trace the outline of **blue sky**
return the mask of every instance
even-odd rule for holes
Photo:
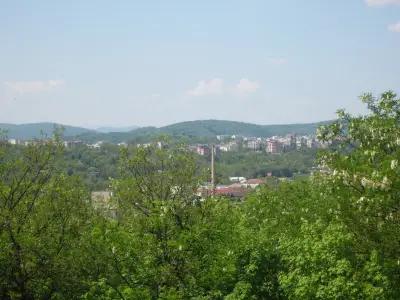
[[[344,108],[353,113],[365,112],[357,97],[364,92],[379,93],[389,89],[399,92],[400,83],[400,0],[345,0],[333,1],[311,0],[305,1],[291,0],[269,1],[237,0],[81,1],[13,1],[3,0],[0,4],[0,122],[20,123],[46,121],[93,127],[99,126],[152,125],[159,126],[181,121],[200,119],[224,119],[266,124],[309,122],[334,118],[337,108]]]

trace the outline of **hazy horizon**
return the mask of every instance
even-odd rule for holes
[[[140,126],[163,126],[183,121],[215,119],[245,122],[264,125],[277,124],[309,123],[334,119],[336,109],[344,108],[353,113],[363,113],[364,109],[357,96],[370,91],[376,95],[387,90],[398,91],[400,84],[400,58],[400,0],[345,0],[325,2],[314,0],[299,4],[295,0],[271,1],[210,1],[192,2],[175,0],[166,2],[148,1],[123,1],[105,4],[95,1],[57,2],[46,0],[41,2],[18,1],[3,1],[0,7],[0,36],[2,43],[0,50],[0,123],[24,123],[53,122],[86,128]]]

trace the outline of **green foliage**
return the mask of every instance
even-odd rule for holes
[[[287,291],[290,299],[352,299],[356,298],[367,299],[386,299],[389,286],[387,278],[383,274],[375,251],[371,253],[371,259],[365,259],[354,251],[353,237],[343,225],[334,223],[325,224],[319,220],[313,223],[303,222],[300,232],[296,237],[287,238],[283,237],[280,242],[280,248],[287,270],[282,271],[279,279],[283,289]]]
[[[261,243],[265,257],[272,253],[278,256],[276,269],[279,276],[279,287],[284,295],[291,299],[399,299],[399,243],[400,239],[399,230],[399,172],[397,164],[400,157],[400,108],[399,101],[393,93],[389,92],[376,99],[369,95],[362,97],[372,112],[365,116],[353,117],[340,110],[338,121],[320,129],[320,138],[332,144],[332,148],[320,154],[319,161],[322,171],[306,181],[280,185],[276,190],[265,189],[250,197],[245,206],[247,224],[245,228],[251,229],[252,236],[257,236],[252,240]]]
[[[118,164],[120,153],[120,147],[110,144],[104,144],[100,149],[92,149],[85,146],[75,146],[64,150],[64,168],[68,175],[74,175],[80,177],[89,190],[105,190],[109,188],[110,183],[109,178],[115,178],[118,174]]]
[[[400,101],[393,92],[386,92],[377,99],[368,94],[362,98],[371,111],[368,115],[355,117],[339,110],[337,121],[320,129],[320,137],[332,146],[319,154],[317,162],[321,170],[311,176],[257,189],[241,203],[215,197],[200,199],[195,193],[205,177],[198,157],[179,144],[160,149],[154,146],[122,149],[108,145],[96,151],[78,147],[64,151],[57,139],[25,147],[0,144],[0,299],[293,299],[400,299],[400,168]],[[232,172],[231,163],[243,174],[246,164],[258,174],[282,165],[303,173],[315,154],[311,152],[288,153],[277,156],[255,153],[240,152],[219,157],[217,167],[224,172]],[[91,207],[86,188],[104,187],[110,184],[112,194],[110,205],[118,211],[113,218]],[[100,175],[96,180],[85,174],[89,168]],[[107,176],[114,177],[111,182],[99,180]]]
[[[376,252],[387,276],[391,279],[390,291],[399,296],[399,278],[400,270],[399,261],[400,253],[399,246],[400,238],[398,229],[400,225],[400,170],[397,165],[400,158],[400,101],[393,92],[386,92],[377,99],[368,94],[362,96],[363,102],[367,103],[371,113],[365,116],[352,117],[342,111],[339,112],[339,120],[330,126],[321,130],[321,137],[337,143],[336,150],[326,153],[322,153],[319,160],[321,165],[327,166],[328,174],[321,179],[327,187],[326,193],[337,197],[337,215],[354,235],[354,242],[359,252],[368,256],[372,249]]]
[[[217,158],[216,163],[217,176],[222,183],[227,183],[230,176],[242,176],[248,178],[253,178],[266,177],[270,173],[276,177],[293,177],[300,174],[309,174],[314,166],[314,162],[316,157],[316,149],[307,149],[302,151],[293,151],[280,154],[270,154],[263,152],[246,151],[221,153],[220,157]]]
[[[302,134],[313,134],[320,124],[319,123],[303,124],[277,125],[259,125],[241,122],[218,120],[203,120],[199,121],[184,122],[162,127],[161,130],[165,133],[173,135],[200,136],[231,135],[256,136],[264,137],[278,135],[283,135],[291,133]]]
[[[161,149],[153,147],[123,151],[120,166],[121,177],[113,181],[114,200],[118,205],[118,221],[106,221],[100,226],[96,227],[91,238],[90,250],[96,249],[99,254],[94,257],[91,264],[101,271],[97,279],[93,278],[91,282],[91,289],[84,297],[93,299],[105,293],[111,298],[117,297],[132,299],[142,298],[163,299],[185,299],[202,295],[210,299],[219,298],[231,291],[235,283],[237,250],[241,242],[239,226],[240,216],[239,207],[225,200],[207,199],[201,202],[194,194],[202,178],[196,167],[194,155],[183,148]]]
[[[247,178],[252,178],[265,177],[271,172],[273,176],[280,177],[290,177],[305,176],[309,175],[315,164],[316,150],[312,149],[307,149],[300,151],[293,151],[277,155],[273,155],[262,152],[247,151],[222,153],[216,159],[217,181],[220,183],[228,183],[229,176],[243,176]],[[121,157],[121,147],[110,144],[103,144],[101,148],[97,149],[93,149],[83,145],[79,146],[75,146],[65,149],[64,154],[64,167],[68,175],[74,175],[79,176],[90,190],[104,190],[108,189],[111,183],[109,179],[118,177],[118,163]],[[210,161],[209,157],[196,156],[196,166],[201,169],[205,169],[209,168]],[[178,140],[173,139],[168,141],[169,147],[174,148],[179,147]],[[130,150],[135,146],[129,146]]]
[[[57,140],[35,146],[29,146],[16,153],[9,154],[9,145],[0,145],[0,286],[0,295],[2,299],[30,299],[59,298],[68,299],[77,295],[82,288],[80,281],[81,274],[76,259],[80,254],[82,234],[88,224],[86,194],[84,189],[75,178],[71,178],[57,171],[55,165],[61,149]]]

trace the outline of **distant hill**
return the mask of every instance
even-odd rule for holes
[[[323,122],[318,123],[298,124],[272,125],[260,125],[249,123],[221,120],[201,120],[197,121],[191,121],[178,123],[159,128],[164,133],[172,135],[199,136],[232,135],[267,137],[277,135],[283,135],[291,133],[302,134],[313,134],[316,130]]]
[[[80,135],[84,133],[95,133],[95,131],[84,128],[65,125],[58,124],[54,123],[42,123],[22,124],[18,125],[14,124],[10,124],[0,123],[0,130],[5,131],[8,138],[25,139],[29,139],[40,138],[44,136],[52,136],[55,128],[60,127],[64,128],[64,136],[68,137]]]
[[[139,128],[135,127],[131,130],[119,128],[112,128],[118,131],[109,132],[104,127],[103,130],[107,132],[101,132],[84,128],[57,124],[53,123],[41,123],[14,125],[15,124],[0,124],[0,129],[7,131],[7,137],[12,138],[24,139],[41,138],[41,131],[46,136],[51,136],[56,125],[64,127],[64,137],[77,138],[87,142],[104,141],[115,143],[127,141],[145,142],[161,135],[166,135],[181,138],[192,141],[200,141],[206,139],[215,138],[216,135],[237,135],[259,137],[268,137],[276,135],[296,134],[301,135],[305,135],[314,134],[319,126],[331,122],[329,121],[313,123],[297,124],[271,125],[260,125],[242,122],[219,120],[199,120],[193,121],[182,122],[162,127],[143,127]]]
[[[87,142],[104,141],[112,143],[116,143],[128,141],[146,141],[151,138],[162,134],[159,128],[153,127],[141,127],[128,132],[111,132],[107,133],[95,132],[86,132],[81,134],[77,136],[77,138]]]
[[[102,127],[96,128],[96,131],[103,133],[120,132],[128,132],[139,128],[139,126],[128,126],[126,127]]]
[[[240,135],[247,136],[268,137],[276,135],[296,134],[303,135],[315,134],[316,130],[319,126],[331,122],[329,121],[315,123],[297,124],[271,125],[260,125],[242,122],[219,120],[199,120],[195,121],[182,122],[162,127],[147,127],[139,128],[129,132],[107,133],[94,133],[90,132],[80,135],[79,138],[88,141],[92,141],[101,140],[116,143],[114,142],[130,141],[143,142],[160,135],[166,135],[185,138],[194,139],[201,137],[212,138],[218,135]]]

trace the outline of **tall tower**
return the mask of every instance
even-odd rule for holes
[[[211,147],[211,186],[212,194],[214,194],[215,186],[215,176],[214,159],[215,148],[214,143]]]

